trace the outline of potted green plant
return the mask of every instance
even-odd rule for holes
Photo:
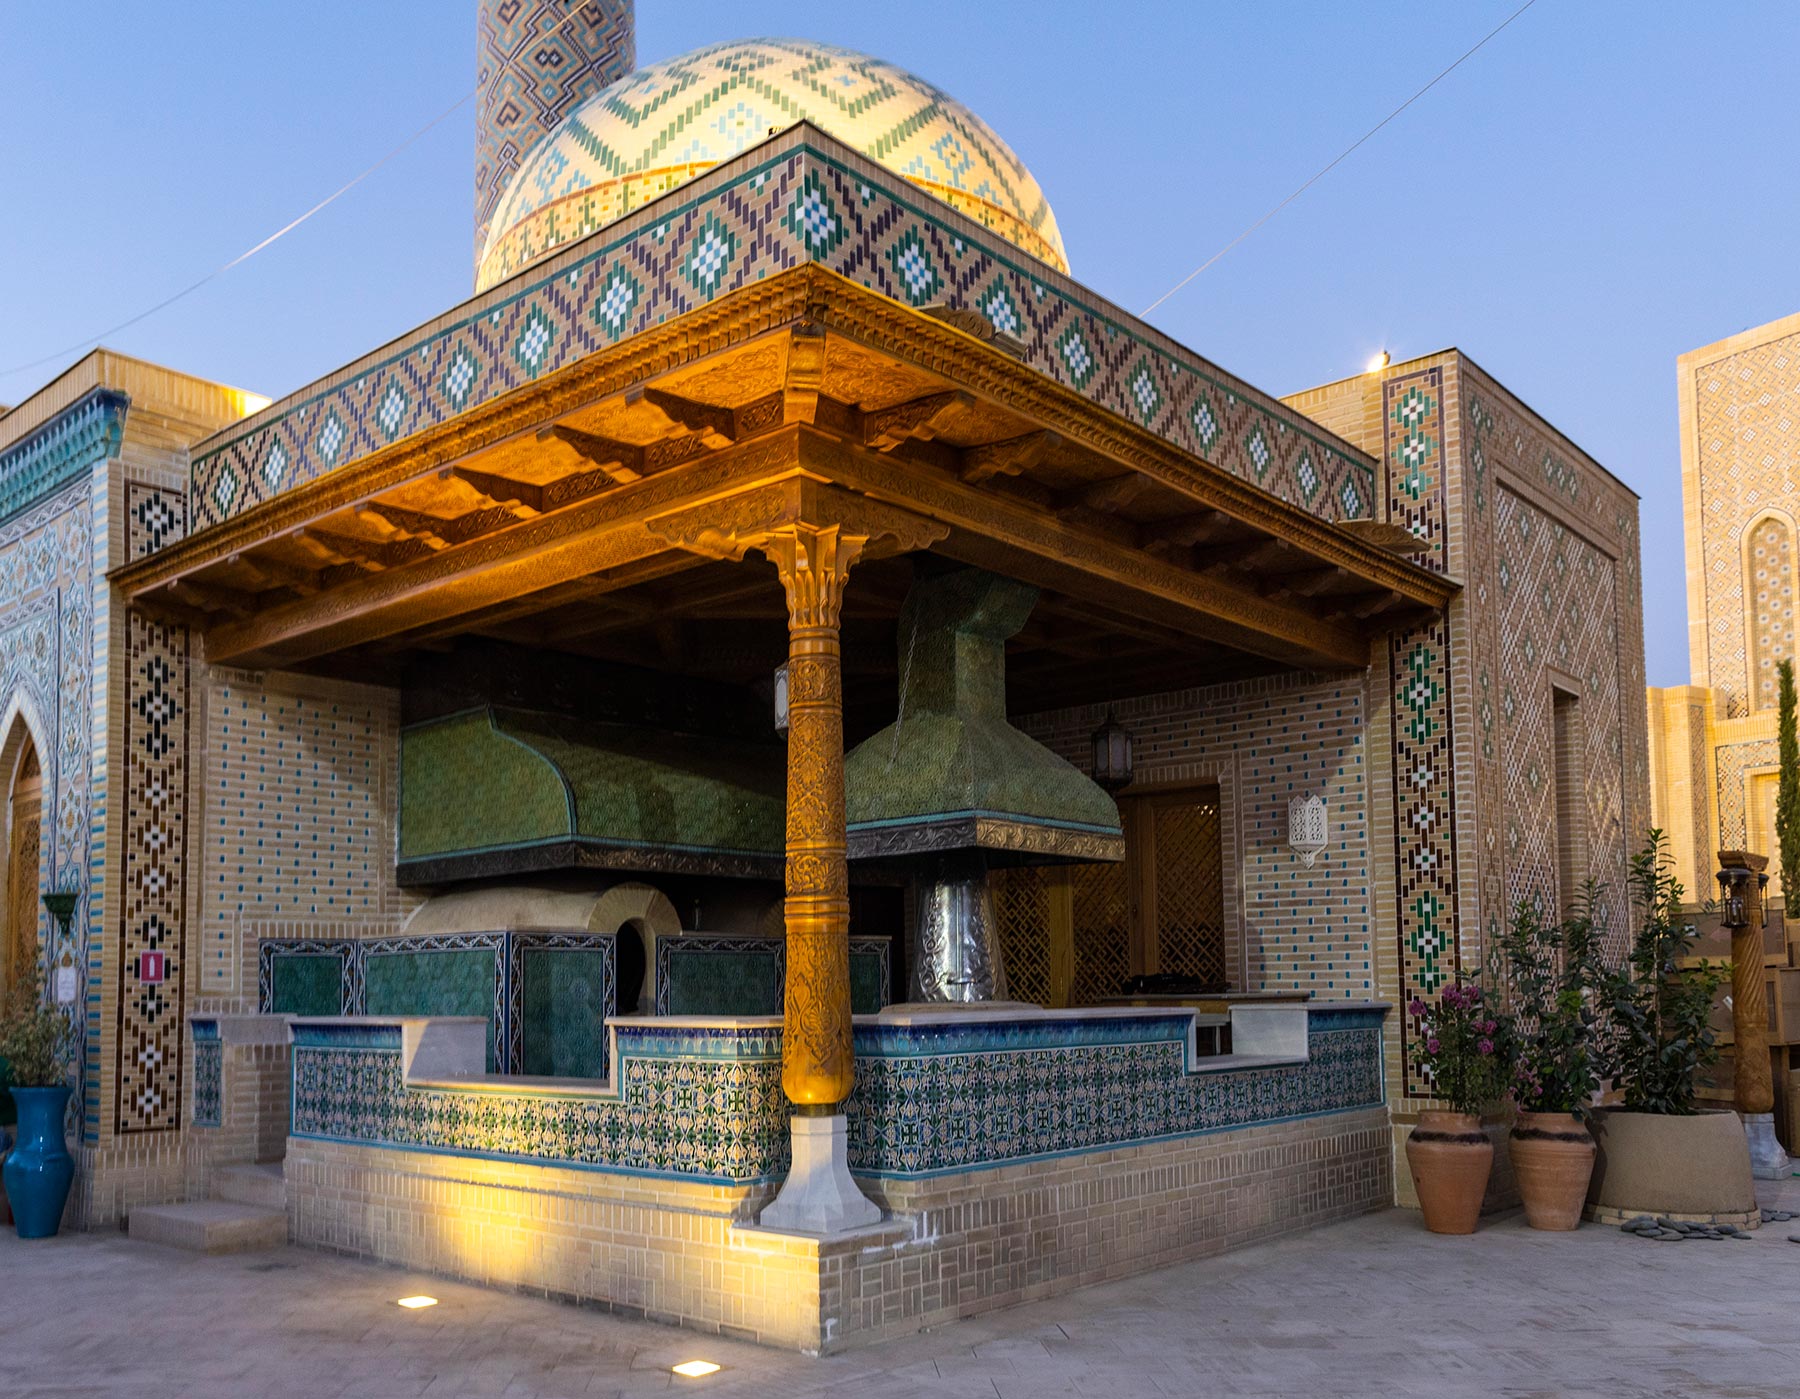
[[[1481,1113],[1505,1095],[1511,1064],[1511,1028],[1504,1013],[1491,1005],[1480,983],[1460,976],[1431,1005],[1415,997],[1408,1009],[1422,1027],[1411,1051],[1414,1061],[1432,1081],[1434,1096],[1448,1103],[1448,1109],[1423,1110],[1406,1144],[1408,1164],[1427,1229],[1435,1233],[1468,1234],[1475,1230],[1492,1165],[1493,1145],[1482,1129]]]
[[[1598,987],[1603,1017],[1601,1075],[1612,1079],[1620,1105],[1596,1110],[1590,1123],[1598,1150],[1587,1202],[1591,1213],[1610,1222],[1646,1213],[1742,1224],[1758,1218],[1745,1132],[1734,1112],[1700,1110],[1697,1101],[1697,1077],[1718,1060],[1720,1049],[1709,1023],[1713,1002],[1726,976],[1722,967],[1692,958],[1696,930],[1682,915],[1683,888],[1672,872],[1662,832],[1653,830],[1644,849],[1633,858],[1631,875],[1635,924],[1630,952],[1622,964],[1606,973]]]
[[[1579,1226],[1597,1150],[1586,1124],[1599,1089],[1599,1026],[1595,1007],[1607,978],[1596,916],[1602,892],[1591,881],[1579,894],[1572,914],[1561,921],[1547,920],[1534,902],[1521,901],[1497,949],[1514,1026],[1515,1064],[1511,1094],[1518,1114],[1508,1140],[1512,1164],[1529,1226],[1540,1229],[1569,1231]]]
[[[12,1082],[9,1090],[17,1111],[17,1141],[3,1166],[4,1185],[20,1238],[50,1237],[58,1231],[75,1169],[64,1137],[64,1121],[70,1090],[67,1080],[73,1042],[73,1027],[64,1009],[45,1003],[36,969],[15,987],[0,1022],[0,1055],[9,1063]]]

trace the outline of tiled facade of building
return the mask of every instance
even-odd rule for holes
[[[1796,525],[1800,515],[1800,315],[1793,315],[1684,354],[1678,361],[1690,675],[1690,685],[1649,690],[1648,703],[1660,770],[1655,794],[1656,822],[1667,831],[1691,901],[1711,897],[1718,849],[1748,847],[1771,856],[1771,894],[1782,898],[1773,837],[1776,757],[1776,664],[1794,656]]]
[[[186,679],[185,652],[128,619],[114,603],[104,573],[129,557],[180,537],[187,446],[245,413],[250,396],[98,350],[0,420],[0,489],[12,514],[0,527],[0,589],[18,645],[7,645],[0,709],[7,717],[5,762],[28,729],[48,779],[42,888],[72,888],[81,895],[71,927],[81,984],[71,1010],[83,1032],[72,1114],[78,1121],[78,1180],[70,1215],[93,1226],[111,1222],[132,1199],[165,1198],[179,1187],[186,1035],[183,1019],[185,925],[175,851],[186,819],[169,765],[185,763],[186,747],[169,727],[183,722],[178,697]]]
[[[1586,874],[1612,892],[1605,916],[1613,950],[1623,948],[1627,860],[1650,826],[1645,722],[1630,699],[1643,679],[1643,643],[1637,497],[1458,351],[1448,351],[1290,397],[1288,401],[1383,457],[1391,516],[1421,538],[1420,560],[1465,584],[1447,617],[1395,642],[1371,685],[1370,790],[1391,792],[1391,803],[1373,802],[1378,847],[1392,841],[1394,857],[1375,864],[1378,995],[1401,1002],[1438,991],[1457,968],[1474,969],[1521,897],[1566,902],[1554,839],[1574,840],[1585,852]],[[1556,694],[1573,697],[1580,710],[1585,804],[1554,838]],[[1389,1077],[1408,1086],[1395,1125],[1428,1102],[1429,1086],[1403,1064],[1413,1025],[1405,1022],[1390,1051]]]

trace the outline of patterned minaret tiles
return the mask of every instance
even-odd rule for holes
[[[478,0],[478,76],[474,197],[474,251],[478,258],[492,214],[525,153],[556,126],[573,106],[635,68],[634,0]]]

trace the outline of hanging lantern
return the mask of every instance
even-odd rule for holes
[[[1102,725],[1094,731],[1091,738],[1092,752],[1091,777],[1096,784],[1110,792],[1129,786],[1133,779],[1133,739],[1129,730],[1119,723],[1109,709]]]
[[[1721,890],[1719,905],[1720,924],[1727,929],[1740,930],[1749,925],[1748,894],[1753,871],[1745,867],[1729,865],[1718,871],[1717,877]]]
[[[1313,794],[1292,799],[1289,808],[1289,845],[1306,867],[1313,867],[1317,857],[1328,845],[1328,825],[1326,804],[1322,796]]]

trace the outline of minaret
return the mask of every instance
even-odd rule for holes
[[[478,75],[475,176],[475,257],[479,257],[493,212],[525,154],[579,102],[635,69],[635,0],[478,0]]]

